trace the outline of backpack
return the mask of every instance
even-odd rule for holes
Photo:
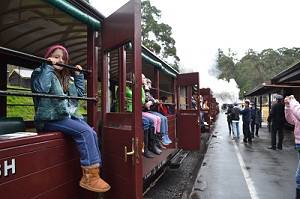
[[[239,120],[240,111],[238,107],[234,107],[232,110],[232,112],[231,116],[232,120]]]

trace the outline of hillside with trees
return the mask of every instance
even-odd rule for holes
[[[242,58],[238,60],[236,57],[236,53],[230,51],[229,49],[228,53],[224,53],[224,51],[220,49],[218,50],[217,63],[217,68],[220,72],[218,76],[219,79],[224,79],[228,81],[230,78],[235,79],[240,89],[240,98],[242,98],[244,93],[251,90],[265,81],[269,80],[274,76],[283,70],[300,61],[300,48],[280,48],[275,50],[273,49],[266,49],[259,52],[249,49]]]

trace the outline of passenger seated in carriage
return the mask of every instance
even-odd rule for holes
[[[200,105],[199,115],[200,119],[200,126],[201,132],[205,132],[205,125],[204,112],[201,107]],[[197,93],[193,93],[192,96],[192,109],[196,110],[197,108],[197,102],[198,98]],[[199,95],[199,100],[201,99],[201,95]]]
[[[162,145],[168,145],[172,143],[173,142],[169,139],[168,132],[168,121],[166,117],[160,113],[152,110],[153,105],[159,103],[158,99],[154,99],[150,92],[151,84],[151,80],[146,78],[142,73],[142,80],[144,93],[145,97],[144,110],[142,113],[143,117],[153,121],[155,127],[154,131],[154,135],[153,137],[153,133],[149,133],[150,137],[152,134],[153,138],[153,142],[149,142],[149,150],[156,154],[160,154],[161,153],[161,149],[162,149],[166,148]]]
[[[160,117],[150,113],[142,111],[142,121],[144,133],[144,146],[143,155],[147,158],[151,158],[155,157],[150,153],[150,151],[154,153],[155,154],[159,155],[162,153],[161,149],[165,148],[160,142],[160,140],[158,136],[158,134],[161,130],[161,121]],[[130,112],[134,111],[133,110],[132,103],[132,91],[130,82],[130,78],[131,76],[129,72],[127,75],[127,82],[125,90],[125,111]],[[146,97],[144,87],[142,87],[142,103],[144,107],[144,109],[148,109],[152,105],[151,102],[149,102],[145,103]],[[115,111],[119,111],[119,104],[118,99],[117,99],[116,98],[116,103],[114,104],[115,108],[114,107]],[[116,97],[118,98],[118,95],[116,94]],[[115,93],[118,93],[118,89],[117,88],[117,92]]]

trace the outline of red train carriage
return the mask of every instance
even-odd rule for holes
[[[13,115],[11,106],[33,111],[32,102],[28,104],[10,104],[11,95],[21,99],[30,99],[35,95],[27,89],[8,86],[7,81],[9,75],[7,71],[11,65],[33,69],[47,60],[40,58],[48,46],[57,43],[63,44],[69,49],[71,57],[71,63],[83,65],[87,87],[87,96],[78,99],[83,100],[82,105],[86,108],[85,113],[88,123],[95,128],[102,140],[102,152],[104,164],[103,178],[110,183],[112,189],[103,196],[107,198],[142,198],[143,192],[147,190],[147,182],[162,174],[164,169],[180,149],[198,150],[200,146],[200,138],[199,99],[195,110],[191,105],[193,87],[199,93],[199,73],[180,74],[144,47],[141,46],[141,9],[139,0],[130,1],[106,19],[92,7],[84,1],[44,1],[34,0],[12,1],[4,0],[0,9],[0,58],[1,62],[0,73],[0,134],[0,197],[8,198],[97,198],[97,194],[83,190],[77,185],[81,175],[78,153],[71,139],[58,132],[36,134],[32,113],[31,118],[21,119],[22,115]],[[152,80],[153,86],[151,93],[157,99],[164,99],[155,109],[161,111],[163,105],[169,109],[167,114],[170,138],[173,142],[162,154],[151,159],[143,158],[142,149],[143,142],[141,90],[142,86],[141,77],[142,73]],[[132,88],[132,112],[125,111],[126,84]],[[57,98],[62,96],[44,96],[43,97]],[[117,106],[118,111],[112,109]]]
[[[210,88],[201,88],[200,90],[200,94],[202,97],[202,103],[201,105],[203,110],[205,114],[204,117],[206,123],[207,121],[209,133],[212,125],[212,112],[211,108],[212,104],[212,92]],[[207,103],[207,106],[205,107],[204,108],[204,103]]]
[[[177,126],[178,132],[179,146],[185,149],[194,150],[199,149],[200,145],[201,129],[200,128],[200,100],[198,97],[196,103],[197,106],[195,110],[193,109],[192,104],[192,93],[194,88],[196,88],[196,95],[199,95],[199,73],[191,73],[189,74],[182,74],[178,76],[177,81],[177,87],[178,97],[177,104],[178,109],[177,118],[178,119]],[[188,126],[189,131],[186,130]],[[195,139],[191,139],[192,136]],[[189,135],[186,134],[189,133]]]
[[[1,61],[0,76],[1,81],[0,88],[1,92],[0,103],[0,127],[1,131],[0,146],[0,162],[1,166],[0,187],[0,198],[96,198],[97,194],[80,189],[78,184],[81,174],[78,153],[72,141],[58,132],[36,134],[33,122],[33,103],[26,104],[21,102],[32,98],[32,94],[28,89],[9,87],[7,83],[8,76],[7,71],[11,65],[20,66],[33,69],[46,60],[34,56],[42,56],[46,47],[56,43],[61,43],[68,47],[71,54],[72,62],[81,64],[86,69],[87,91],[87,97],[81,98],[87,101],[87,116],[89,124],[96,127],[98,114],[97,77],[97,65],[96,43],[102,18],[99,14],[83,1],[40,1],[36,0],[10,1],[1,1],[0,16],[1,20],[0,37],[0,57]],[[16,109],[24,109],[18,113],[27,112],[32,112],[31,118],[27,118],[25,122],[18,118],[10,118],[14,114],[11,110],[12,106]],[[10,98],[12,96],[19,96],[20,104],[10,104]],[[15,133],[13,132],[27,131],[27,133]]]
[[[216,120],[219,109],[218,104],[216,100],[217,99],[213,97],[211,103],[211,113],[212,121],[215,122]]]

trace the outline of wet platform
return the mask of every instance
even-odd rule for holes
[[[295,174],[298,162],[297,153],[294,148],[294,142],[293,133],[288,131],[284,131],[284,137],[283,150],[269,150],[271,136],[265,123],[259,131],[259,137],[254,139],[252,144],[243,143],[242,134],[240,140],[234,139],[229,134],[227,124],[226,115],[221,111],[215,125],[214,134],[211,138],[209,146],[194,184],[193,190],[189,198],[214,199],[290,199],[295,198]],[[240,132],[242,132],[242,122],[240,122]]]

